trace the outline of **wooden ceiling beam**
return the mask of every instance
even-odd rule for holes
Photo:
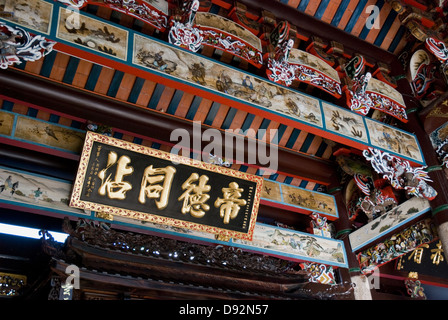
[[[309,37],[315,36],[328,41],[335,41],[344,44],[344,52],[353,55],[357,53],[363,55],[366,60],[370,62],[375,62],[380,61],[386,63],[391,63],[397,60],[396,56],[392,53],[372,44],[316,18],[293,8],[279,1],[265,0],[240,0],[238,1],[257,12],[264,10],[268,11],[279,19],[286,20],[296,27],[299,34]]]
[[[11,68],[3,71],[0,80],[0,95],[30,106],[45,108],[67,115],[92,121],[161,141],[169,145],[174,145],[178,143],[170,140],[172,132],[177,129],[184,129],[193,138],[193,122],[150,109],[144,109],[128,103],[59,83],[40,77],[34,76]],[[334,162],[321,159],[280,147],[278,151],[278,173],[326,185],[330,183],[331,178],[335,173]],[[248,139],[245,138],[245,159],[248,159]],[[253,166],[262,167],[267,164],[258,163],[258,156],[257,161]],[[212,127],[201,125],[202,132]],[[202,142],[201,150],[210,143]]]

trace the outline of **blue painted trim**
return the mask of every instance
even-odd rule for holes
[[[324,153],[328,146],[326,142],[324,141],[322,141],[315,155],[317,157],[322,157],[323,153]]]
[[[135,80],[132,88],[127,101],[134,104],[137,102],[139,95],[140,92],[145,82],[145,79],[138,77]]]
[[[351,33],[355,25],[358,21],[360,16],[364,9],[366,5],[368,0],[361,0],[358,4],[353,12],[351,17],[349,21],[344,30],[345,31],[349,33]]]
[[[293,178],[288,176],[288,178],[287,176],[284,180],[284,183],[290,185],[293,179]]]
[[[38,109],[37,109],[30,107],[29,107],[27,111],[27,116],[31,118],[36,118],[38,113]]]
[[[50,76],[57,53],[57,51],[53,50],[43,58],[43,63],[39,74],[44,77],[48,77]]]
[[[372,10],[369,15],[370,16],[366,19],[366,23],[363,28],[359,36],[358,37],[364,40],[365,40],[369,33],[372,30],[367,27],[367,22],[374,11]],[[381,10],[384,4],[384,0],[378,0],[375,6],[377,6],[379,11]],[[386,30],[386,33],[388,30],[384,28],[384,26],[380,29],[382,30]],[[379,19],[381,18],[379,15],[377,19]],[[381,21],[380,22],[381,24]]]
[[[367,136],[366,139],[367,137],[367,142],[368,146],[372,146],[373,148],[371,141],[370,135],[365,118],[366,117],[362,117],[362,122],[366,131],[365,131]]]
[[[282,138],[287,128],[287,126],[283,124],[280,124],[277,130],[276,138],[279,143]]]
[[[321,19],[326,10],[328,5],[330,1],[331,0],[322,0],[319,5],[318,9],[317,9],[315,14],[314,17],[318,19]]]
[[[107,94],[107,95],[111,97],[115,97],[120,87],[124,74],[124,72],[117,70],[115,70],[114,74],[108,89]]]
[[[60,116],[55,114],[50,114],[49,120],[48,121],[55,124],[59,124]]]
[[[221,128],[225,130],[225,129],[229,129],[232,122],[238,110],[234,108],[230,108],[221,126]]]
[[[315,135],[310,133],[308,133],[306,138],[300,149],[300,152],[305,152],[305,154],[308,150],[315,137]]]
[[[219,109],[221,105],[220,103],[214,102],[213,102],[211,107],[210,108],[206,118],[204,121],[204,123],[208,125],[212,125],[213,121],[214,120]]]
[[[255,117],[255,115],[253,114],[247,114],[247,115],[241,128],[244,132],[249,129]]]
[[[157,106],[159,102],[161,96],[166,86],[159,83],[158,83],[155,88],[149,102],[147,107],[151,109],[156,109]]]
[[[156,142],[154,142],[151,144],[151,148],[159,150],[161,146],[161,144]]]
[[[94,63],[89,74],[89,76],[84,87],[85,89],[90,91],[94,91],[95,87],[100,75],[102,68],[102,66],[95,64]]]
[[[388,49],[389,52],[394,52],[398,46],[401,40],[407,29],[403,26],[400,26],[400,27],[395,36],[393,40]]]
[[[338,8],[330,24],[336,27],[338,27],[339,24],[341,19],[343,16],[350,2],[350,0],[342,0],[342,2],[340,3]]]
[[[396,11],[392,10],[391,10],[382,27],[374,42],[375,45],[380,46],[383,42],[386,36],[395,20],[397,16],[398,15]]]
[[[7,100],[3,100],[2,105],[2,110],[7,111],[12,111],[14,106],[14,102],[12,102]]]
[[[80,59],[76,57],[72,56],[70,56],[68,64],[62,80],[63,83],[72,84],[77,69],[80,61]]]
[[[186,116],[186,119],[190,120],[194,120],[194,118],[198,109],[203,98],[199,96],[195,96],[195,97],[192,102]]]
[[[81,129],[83,125],[83,123],[75,120],[72,120],[71,125],[70,127],[73,128],[77,129]]]
[[[273,173],[275,174],[270,175],[269,179],[272,180],[277,183],[279,182],[274,181],[279,177],[278,176],[278,173]]]
[[[298,7],[296,8],[301,11],[305,11],[308,5],[310,0],[301,0],[301,1]]]
[[[119,132],[114,132],[113,135],[114,138],[121,139],[123,137],[123,133]]]
[[[301,130],[299,129],[294,128],[293,131],[290,136],[286,145],[287,148],[292,149],[297,139],[300,134]]]
[[[134,137],[133,142],[134,143],[140,145],[142,144],[143,140],[142,138]]]
[[[271,120],[265,118],[262,122],[258,130],[257,129],[256,137],[257,139],[262,140],[266,133],[266,131],[271,121]]]
[[[221,7],[217,5],[212,3],[212,5],[209,11],[209,12],[214,14],[218,14],[221,8]]]
[[[299,186],[301,188],[305,189],[308,184],[308,181],[306,180],[302,180]]]
[[[174,115],[178,107],[184,93],[182,92],[184,91],[176,90],[174,94],[166,111],[166,113],[173,115]]]

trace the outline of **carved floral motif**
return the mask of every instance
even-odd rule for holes
[[[162,31],[164,31],[168,24],[168,18],[165,14],[160,11],[153,8],[143,1],[133,0],[104,0],[101,2],[85,0],[57,0],[60,2],[68,5],[73,8],[82,8],[90,2],[99,5],[103,5],[137,18],[138,19],[149,24]]]
[[[294,40],[290,39],[288,40],[284,38],[287,34],[283,33],[278,38],[278,40],[273,57],[268,57],[267,62],[267,77],[272,81],[283,85],[290,86],[294,80],[307,83],[326,91],[335,96],[340,98],[341,92],[340,83],[321,72],[307,65],[299,63],[301,61],[289,61],[290,53],[294,43]],[[307,59],[308,53],[297,50],[293,51]],[[322,60],[321,66],[330,67]],[[319,68],[319,63],[310,62],[318,68]],[[319,59],[317,56],[315,59]]]
[[[23,29],[15,26],[10,26],[0,21],[0,69],[7,69],[10,65],[23,63],[21,61],[34,61],[38,60],[52,51],[55,42],[47,40],[42,35],[33,36]]]
[[[392,187],[399,189],[404,189],[408,195],[422,197],[432,201],[437,196],[437,192],[430,186],[426,182],[433,182],[429,177],[424,167],[415,168],[411,166],[409,162],[374,148],[369,148],[368,150],[364,150],[363,154],[366,159],[371,162],[373,169],[380,174],[391,183]]]
[[[258,67],[262,67],[263,61],[261,52],[248,42],[243,40],[224,30],[213,28],[213,26],[203,26],[195,24],[195,19],[196,13],[199,8],[199,1],[190,1],[184,5],[182,16],[179,21],[173,20],[171,26],[168,37],[170,43],[195,52],[199,51],[203,45],[210,46],[230,53],[241,58]]]
[[[291,263],[277,258],[246,252],[234,247],[214,246],[208,246],[143,234],[139,234],[127,232],[121,232],[111,229],[109,224],[82,219],[79,219],[74,230],[71,226],[69,221],[65,219],[64,227],[71,237],[77,238],[91,245],[112,250],[116,250],[129,253],[175,260],[181,262],[196,263],[200,265],[215,265],[227,268],[234,268],[244,270],[250,270],[254,272],[295,273]]]
[[[364,71],[364,59],[360,56],[356,56],[345,66],[346,73],[351,80],[352,84],[351,88],[346,88],[347,100],[347,104],[351,110],[366,116],[371,108],[376,109],[391,115],[401,121],[406,122],[407,118],[405,107],[393,100],[378,92],[368,90],[369,82],[374,81],[370,72],[363,73]],[[380,82],[387,89],[387,84]]]

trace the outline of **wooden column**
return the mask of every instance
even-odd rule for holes
[[[348,236],[353,230],[352,224],[348,217],[346,206],[343,200],[343,194],[342,192],[343,188],[340,184],[335,174],[328,189],[328,192],[335,197],[336,204],[338,209],[339,219],[334,222],[336,233],[336,238],[344,242],[349,268],[347,269],[341,269],[341,276],[344,282],[348,282],[352,283],[353,289],[353,299],[360,300],[371,300],[372,298],[367,277],[361,274],[359,265],[355,254],[352,250]]]
[[[443,247],[448,249],[448,181],[441,167],[440,161],[433,147],[429,136],[419,118],[418,112],[421,107],[417,100],[413,96],[413,94],[408,82],[406,79],[397,81],[398,89],[402,94],[407,108],[408,122],[401,125],[403,129],[416,135],[426,162],[428,173],[433,182],[428,183],[436,190],[438,194],[434,200],[430,201],[430,205],[432,210],[433,220],[438,228],[439,237],[442,241]],[[398,61],[392,66],[395,70],[394,74],[405,74],[402,66]]]
[[[2,70],[0,81],[0,95],[33,107],[39,107],[106,125],[142,136],[151,138],[162,142],[167,145],[172,146],[178,142],[171,142],[171,133],[177,129],[182,129],[189,133],[190,140],[194,137],[193,122],[150,109],[136,106],[132,104],[64,85],[11,69]],[[334,167],[332,162],[280,147],[278,151],[278,173],[318,182],[327,185],[334,171]],[[245,137],[244,142],[245,159],[248,159],[251,148],[248,147],[249,141]],[[260,158],[256,157],[255,167],[265,167],[264,163],[259,163]],[[201,141],[201,145],[197,146],[202,150],[209,142]],[[211,127],[205,125],[201,125],[201,133]],[[223,154],[225,154],[226,145],[223,141]],[[232,143],[228,148],[232,148],[235,155],[236,153]],[[193,141],[190,141],[190,146],[194,146]]]

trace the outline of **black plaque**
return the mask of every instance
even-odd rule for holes
[[[182,157],[158,150],[109,137],[88,132],[83,150],[71,200],[71,206],[146,221],[208,232],[229,237],[251,240],[258,210],[262,183],[261,177]]]

